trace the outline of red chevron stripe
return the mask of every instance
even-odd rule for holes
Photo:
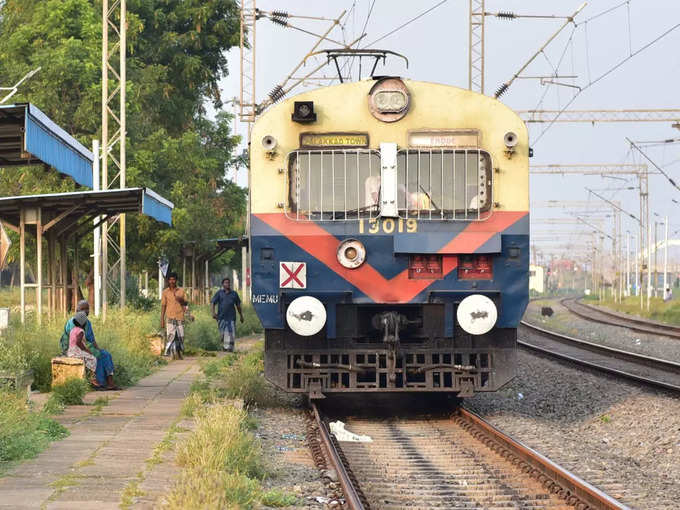
[[[336,254],[339,240],[315,222],[300,222],[289,219],[281,212],[271,214],[255,214],[256,217],[286,237],[376,302],[407,303],[434,282],[434,280],[414,280],[408,278],[408,270],[403,271],[394,277],[388,280],[367,262],[356,269],[347,269],[338,262]],[[457,256],[444,254],[453,252],[470,253],[481,246],[495,234],[504,230],[526,215],[526,212],[496,212],[491,218],[483,222],[471,223],[449,243],[438,252],[443,254],[443,276],[447,275],[457,267]]]

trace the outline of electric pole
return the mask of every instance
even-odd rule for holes
[[[126,33],[127,29],[126,14],[126,0],[102,0],[102,96],[101,189],[105,190],[114,186],[115,180],[119,179],[119,186],[122,190],[126,184]],[[109,229],[112,225],[105,221],[102,225],[102,252],[101,256],[102,298],[102,312],[105,320],[108,307],[108,286],[114,287],[116,281],[109,276],[108,253],[109,244],[119,255],[119,259],[114,263],[112,270],[118,265],[120,273],[119,296],[120,307],[124,309],[126,293],[126,223],[124,214],[120,214],[117,219],[119,226],[119,243],[118,247],[109,234]],[[109,181],[109,166],[117,173]],[[118,145],[118,157],[115,156],[115,146]]]

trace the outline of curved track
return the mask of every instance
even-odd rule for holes
[[[595,322],[627,328],[636,331],[645,333],[665,336],[673,338],[680,339],[680,327],[630,316],[630,315],[607,310],[580,302],[575,298],[566,298],[559,301],[565,308],[575,315],[589,321]]]
[[[673,362],[616,349],[549,331],[522,321],[519,333],[522,338],[518,340],[518,344],[528,349],[546,354],[640,382],[658,387],[680,392],[680,363]]]
[[[347,428],[354,433],[371,436],[372,442],[338,442],[329,432],[328,421],[314,408],[317,429],[326,454],[338,473],[346,498],[346,507],[353,510],[424,509],[445,508],[450,509],[517,508],[572,509],[622,509],[627,508],[609,496],[527,447],[507,436],[471,412],[459,407],[452,417],[432,418],[346,419]]]

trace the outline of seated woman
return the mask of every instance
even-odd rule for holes
[[[69,347],[67,351],[67,356],[70,357],[82,359],[88,372],[89,380],[90,384],[96,388],[101,387],[97,380],[95,375],[97,366],[97,360],[85,343],[85,331],[83,329],[87,322],[87,315],[83,312],[77,312],[73,318],[74,326],[69,333]]]

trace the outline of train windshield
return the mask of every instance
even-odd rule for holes
[[[339,220],[366,217],[377,217],[379,213],[380,171],[380,155],[378,151],[366,150],[317,150],[313,151],[299,150],[292,153],[289,162],[289,198],[292,216],[298,219],[322,219]]]
[[[482,219],[481,213],[489,211],[491,203],[491,162],[489,154],[480,150],[403,150],[397,154],[397,196],[399,216],[406,218],[464,220]],[[299,220],[342,220],[356,218],[371,218],[380,216],[381,164],[379,151],[363,149],[349,150],[298,150],[291,153],[289,161],[289,215]]]
[[[404,150],[399,152],[397,157],[398,187],[397,197],[400,216],[411,218],[472,220],[481,218],[481,213],[489,210],[491,203],[491,161],[488,153],[477,149],[453,150]]]

